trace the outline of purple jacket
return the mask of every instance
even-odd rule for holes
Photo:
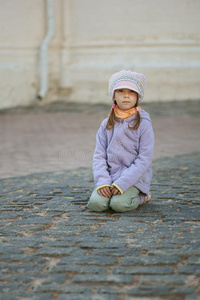
[[[132,127],[133,126],[136,115],[124,120],[119,119],[116,123],[113,129],[107,130],[106,126],[108,118],[105,119],[101,124],[96,136],[96,147],[93,159],[93,167],[94,179],[96,188],[106,185],[111,185],[113,184],[119,188],[122,193],[128,190],[131,186],[136,186],[143,194],[148,194],[152,177],[152,163],[154,143],[154,135],[149,114],[143,110],[140,113],[141,118],[140,127],[136,130],[132,130],[128,128],[129,123]]]

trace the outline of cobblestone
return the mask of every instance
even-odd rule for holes
[[[160,299],[181,300],[200,299],[200,226],[198,212],[200,203],[198,191],[199,185],[199,171],[200,153],[194,153],[189,155],[182,155],[171,158],[164,158],[156,160],[153,165],[154,173],[152,184],[152,192],[153,198],[150,204],[143,205],[133,212],[121,214],[110,211],[103,213],[96,213],[86,209],[86,204],[93,187],[92,170],[82,168],[77,170],[35,174],[22,177],[0,179],[1,200],[0,215],[1,220],[0,229],[1,238],[0,253],[0,299],[46,299],[53,300],[71,299],[102,300],[146,299],[151,300]]]
[[[153,198],[150,204],[145,204],[133,212],[121,214],[110,211],[103,213],[96,213],[86,209],[86,204],[93,188],[93,177],[91,168],[79,168],[75,170],[60,170],[56,172],[37,173],[24,176],[0,179],[0,299],[5,300],[68,300],[200,300],[200,219],[199,215],[200,201],[199,197],[200,153],[190,152],[191,153],[166,157],[162,156],[155,159],[153,165],[153,178],[151,190]],[[155,117],[157,111],[157,106],[153,106],[152,111]],[[197,106],[191,113],[198,112]],[[173,109],[170,116],[174,118]],[[162,117],[167,113],[164,109]]]

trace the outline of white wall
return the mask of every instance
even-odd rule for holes
[[[55,33],[49,51],[49,69],[50,87],[49,92],[44,102],[59,100],[95,103],[99,102],[104,103],[109,102],[108,89],[108,80],[112,73],[124,69],[131,69],[145,74],[147,78],[147,86],[144,101],[160,101],[177,100],[200,99],[200,20],[199,16],[200,6],[200,0],[122,0],[58,0],[54,0],[55,12]],[[0,0],[0,108],[32,104],[38,101],[37,96],[40,87],[39,68],[39,49],[46,32],[46,0]]]
[[[61,87],[72,87],[72,92],[69,96],[69,100],[108,102],[107,86],[108,79],[113,72],[123,69],[130,69],[144,73],[147,77],[147,87],[144,101],[158,101],[200,99],[200,20],[199,16],[200,6],[200,0],[127,0],[122,1],[112,0],[85,0],[83,5],[79,5],[84,2],[79,0],[66,1],[65,17],[68,21],[65,34],[64,52],[67,60],[63,59],[62,68],[62,78]],[[67,3],[71,14],[67,14]]]
[[[38,0],[20,0],[16,1],[12,0],[0,0],[0,61],[0,107],[6,107],[29,104],[30,102],[35,96],[37,84],[37,72],[38,46],[41,42],[45,29],[44,25],[45,19],[44,1]]]

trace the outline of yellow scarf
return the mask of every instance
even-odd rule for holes
[[[141,108],[140,106],[136,107],[134,107],[130,109],[124,111],[120,109],[119,108],[116,104],[115,106],[114,111],[115,112],[115,116],[123,120],[128,118],[134,115],[138,112],[141,112]]]

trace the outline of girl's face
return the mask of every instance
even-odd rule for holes
[[[137,102],[138,96],[138,95],[135,91],[125,88],[121,88],[123,89],[117,89],[114,94],[114,101],[116,101],[119,108],[119,109],[123,110],[127,110],[134,107]]]

